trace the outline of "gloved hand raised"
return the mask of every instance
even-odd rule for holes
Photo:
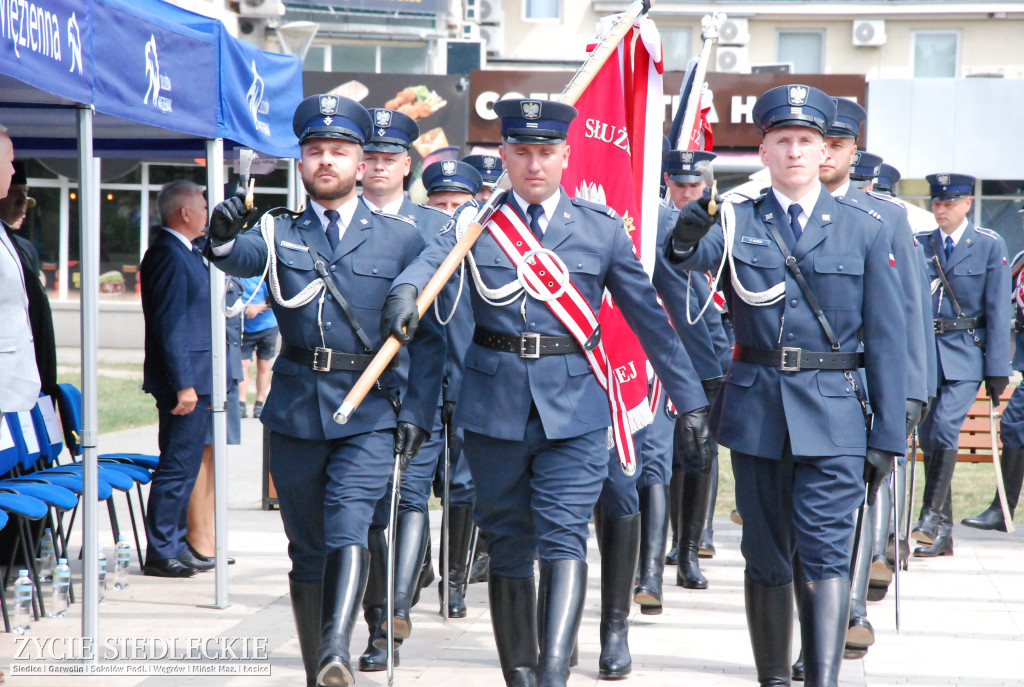
[[[894,465],[894,454],[869,447],[866,452],[863,477],[868,488],[867,499],[868,506],[874,505],[878,491],[884,480],[892,472]]]
[[[395,455],[400,456],[400,470],[405,471],[423,443],[428,436],[428,431],[408,422],[398,421],[396,428],[393,448]]]
[[[710,214],[708,209],[711,199],[711,193],[707,190],[701,198],[691,201],[681,209],[672,234],[676,249],[684,249],[699,241],[716,222],[716,215]]]
[[[419,317],[416,299],[418,293],[416,287],[410,284],[400,284],[392,289],[386,299],[382,310],[380,326],[381,338],[385,340],[392,335],[402,344],[408,344],[412,339],[418,327]]]
[[[704,406],[680,415],[675,424],[676,440],[682,440],[685,453],[689,455],[697,456],[699,469],[702,474],[708,474],[711,469],[714,457],[713,446],[708,424],[709,412],[709,406]]]
[[[209,222],[209,233],[216,243],[225,243],[235,238],[239,233],[255,224],[260,216],[255,204],[250,211],[245,211],[245,188],[239,187],[234,194],[215,206]]]

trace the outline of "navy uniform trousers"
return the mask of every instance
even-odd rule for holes
[[[464,430],[464,448],[477,493],[474,519],[487,536],[492,572],[504,578],[532,578],[535,552],[543,563],[561,559],[585,560],[588,522],[608,474],[607,429],[611,422],[608,401],[582,354],[551,355],[532,360],[472,343],[468,349],[455,420]],[[606,207],[567,197],[563,191],[543,237],[543,246],[557,253],[569,268],[571,279],[596,312],[606,286],[650,356],[652,364],[683,413],[707,404],[685,352],[656,301],[652,287],[633,251],[621,219]],[[490,306],[472,289],[475,327],[507,334],[526,332],[565,336],[568,332],[545,304],[529,297],[504,307]],[[493,289],[517,279],[514,266],[487,231],[472,249],[483,281]],[[410,283],[421,289],[457,240],[454,230],[442,233],[395,283]]]
[[[332,416],[361,372],[338,370],[322,373],[279,354],[274,366],[274,381],[260,420],[270,430],[271,472],[277,491],[292,564],[291,577],[293,581],[321,581],[327,552],[350,545],[367,547],[367,534],[377,502],[384,496],[394,463],[393,442],[396,414],[385,393],[372,389],[346,425],[337,425]],[[341,293],[346,297],[359,324],[378,348],[380,309],[394,279],[422,250],[424,242],[411,221],[371,211],[361,198],[338,246],[331,250],[322,223],[311,203],[302,215],[284,214],[274,218],[278,272],[283,298],[291,298],[317,278],[309,246],[325,260]],[[364,347],[333,297],[328,292],[320,315],[317,298],[300,308],[284,308],[273,294],[270,300],[285,343],[308,350],[322,345],[346,353],[362,353]],[[445,347],[437,328],[426,318],[409,350],[408,386],[398,419],[432,430]],[[228,255],[213,258],[220,269],[237,277],[262,274],[269,250],[258,226],[236,238]],[[382,380],[392,394],[402,391],[394,373],[386,373]]]
[[[856,352],[863,339],[866,362],[864,373],[806,370],[790,373],[736,359],[732,363],[711,412],[711,427],[719,443],[732,449],[737,505],[744,518],[742,545],[748,578],[763,586],[776,587],[793,581],[792,554],[799,552],[806,582],[849,576],[849,543],[854,525],[854,512],[864,497],[863,469],[866,446],[898,454],[905,448],[906,347],[904,304],[891,296],[900,292],[899,276],[889,260],[890,246],[878,218],[840,198],[832,198],[823,187],[800,238],[790,249],[837,334],[841,351]],[[736,234],[732,249],[739,280],[748,290],[761,291],[784,281],[785,297],[771,306],[755,307],[740,299],[728,281],[725,286],[738,348],[775,349],[781,344],[810,351],[829,351],[830,344],[795,280],[791,276],[768,228],[772,224],[789,243],[793,238],[786,217],[771,191],[753,201],[735,204]],[[719,224],[692,250],[672,255],[679,269],[716,270],[724,250],[724,236]],[[868,432],[850,378],[863,388],[865,377],[872,391],[873,424]]]

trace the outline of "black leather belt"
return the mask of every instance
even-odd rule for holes
[[[507,334],[476,327],[474,331],[473,342],[489,349],[518,354],[522,358],[536,359],[543,356],[560,355],[583,352],[582,348],[572,336],[550,336],[529,332],[518,334]]]
[[[863,354],[859,352],[815,352],[798,348],[786,347],[779,349],[760,349],[744,347],[737,344],[733,352],[733,360],[769,367],[773,367],[783,372],[794,372],[804,370],[835,370],[848,371],[857,369],[864,366]]]
[[[287,359],[302,365],[308,366],[317,372],[338,371],[351,371],[360,372],[366,369],[374,358],[374,354],[354,354],[321,347],[309,349],[292,345],[286,341],[282,341],[280,355]],[[397,358],[393,358],[387,369],[393,368],[397,363]]]
[[[986,328],[986,317],[959,317],[952,319],[942,319],[938,318],[934,319],[934,329],[935,333],[942,333],[951,331],[970,330]]]

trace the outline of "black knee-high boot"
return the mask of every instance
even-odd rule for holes
[[[385,670],[387,657],[386,646],[386,633],[380,628],[386,619],[386,577],[387,551],[386,532],[382,530],[377,531],[371,530],[368,535],[370,558],[368,580],[362,603],[364,618],[368,626],[369,636],[367,647],[359,659],[359,671],[370,672]],[[394,661],[396,666],[400,664],[399,653],[396,646]],[[385,648],[376,648],[374,641],[384,642]]]
[[[448,556],[449,571],[448,575],[449,595],[449,606],[447,610],[449,618],[466,618],[467,610],[464,595],[467,585],[469,549],[473,532],[473,506],[451,506],[448,512],[450,552]],[[443,579],[438,585],[439,597],[443,601]],[[443,565],[443,553],[438,565]]]
[[[397,519],[395,548],[394,631],[395,638],[403,640],[411,636],[411,609],[420,588],[421,571],[426,548],[425,525],[427,518],[425,513],[411,511],[399,514]],[[381,625],[382,634],[373,644],[379,649],[386,649],[386,613]]]
[[[537,687],[565,687],[570,673],[569,662],[581,620],[586,589],[587,565],[585,561],[573,559],[561,559],[541,564],[537,609],[539,652],[537,671]]]
[[[356,620],[366,586],[369,567],[369,551],[357,545],[353,545],[329,551],[325,564],[321,612],[321,631],[319,651],[319,671],[316,682],[325,687],[347,687],[354,684],[354,678],[351,670],[349,648],[352,630]]]
[[[488,593],[492,626],[500,664],[507,687],[536,687],[535,671],[538,659],[537,596],[534,578],[507,578],[491,573],[488,582]]]
[[[842,662],[846,635],[850,596],[850,579],[843,577],[805,583],[800,607],[801,638],[804,657],[805,678],[804,683],[806,687],[837,687],[839,670]]]
[[[699,473],[683,473],[682,499],[679,529],[679,558],[677,570],[677,585],[690,589],[706,589],[708,584],[707,580],[700,571],[698,550],[705,522],[710,494],[711,474]]]
[[[665,549],[668,526],[668,511],[669,489],[668,485],[652,485],[639,490],[640,508],[640,536],[639,573],[633,599],[641,608],[641,613],[651,615],[661,614],[662,609],[663,575],[665,563]]]
[[[289,579],[290,594],[294,619],[296,625],[302,658],[306,676],[307,687],[315,687],[317,679],[318,666],[318,652],[320,637],[322,583]]]
[[[793,612],[793,584],[774,587],[761,585],[745,576],[744,584],[746,617],[759,685],[763,687],[788,687],[790,683],[790,665]]]
[[[1001,459],[1001,468],[1007,500],[1008,509],[1012,518],[1015,513],[1024,480],[1024,448],[1003,448]],[[963,519],[961,524],[977,529],[1006,532],[1007,528],[997,493],[990,506],[987,510],[976,516]]]
[[[604,679],[620,679],[631,673],[631,658],[628,645],[628,618],[631,607],[632,578],[640,546],[641,515],[633,514],[621,517],[605,519],[603,530],[603,542],[601,548],[601,600],[599,678]],[[662,486],[658,484],[657,489],[664,491]]]

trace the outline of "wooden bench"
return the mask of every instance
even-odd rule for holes
[[[957,462],[988,463],[992,462],[991,434],[989,413],[990,409],[990,401],[982,384],[975,401],[968,413],[959,433]],[[1000,397],[1001,402],[997,409],[1000,413],[1005,410],[1008,401],[1016,387],[1011,385],[1003,391]],[[923,454],[919,449],[918,460],[922,459]],[[997,442],[1001,450],[1001,439]]]

